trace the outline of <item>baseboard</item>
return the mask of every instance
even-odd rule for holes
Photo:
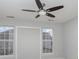
[[[53,59],[66,59],[64,58],[50,58]]]
[[[60,57],[56,58],[58,57],[54,58],[56,57],[52,58],[40,58],[43,59],[66,59],[62,57]]]

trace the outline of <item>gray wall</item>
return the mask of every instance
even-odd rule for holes
[[[68,59],[77,59],[77,55],[78,51],[77,48],[78,50],[78,19],[76,18],[74,19],[69,21],[65,23],[64,24],[63,29],[64,27],[64,32],[63,30],[64,36],[63,35],[64,44],[64,50],[65,58]]]
[[[53,58],[54,59],[61,58],[59,59],[63,58],[63,48],[62,39],[63,41],[62,36],[62,24],[56,24],[50,23],[40,22],[42,23],[38,22],[33,21],[35,22],[28,22],[30,21],[27,22],[26,20],[22,20],[12,19],[3,19],[5,20],[1,19],[0,18],[0,23],[1,27],[3,25],[9,25],[16,26],[20,26],[33,27],[51,27],[53,30],[54,34],[53,47],[53,54],[49,54],[47,57],[49,59]],[[4,59],[2,58],[7,59],[11,59],[8,55],[7,57],[9,58],[3,57],[1,58],[0,56],[0,59]],[[47,55],[43,55],[43,58],[45,58],[46,56]],[[13,57],[13,59],[14,59],[14,58]]]
[[[17,33],[17,45],[18,43],[17,48],[17,52],[18,56],[17,54],[17,59],[40,59],[40,29],[32,28],[18,28]]]

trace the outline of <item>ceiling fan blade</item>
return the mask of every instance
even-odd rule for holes
[[[42,2],[41,4],[40,0],[35,0],[37,5],[39,9],[43,9]]]
[[[49,13],[46,13],[47,16],[55,18],[55,16]]]
[[[44,7],[47,5],[44,3],[41,5]]]
[[[50,12],[58,10],[64,7],[62,4],[61,6],[57,6],[52,8],[47,9],[46,11]]]
[[[40,17],[40,15],[38,15],[34,18],[36,18]]]
[[[22,9],[22,11],[32,12],[36,12],[37,11],[33,10]]]

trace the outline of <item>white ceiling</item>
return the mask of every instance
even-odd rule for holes
[[[52,18],[45,16],[41,16],[40,18],[36,19],[35,20],[35,15],[36,17],[37,13],[25,12],[21,11],[21,9],[31,9],[38,10],[38,8],[35,2],[35,0],[0,0],[0,19],[7,19],[6,15],[7,16],[14,16],[16,20],[20,21],[18,20],[24,20],[29,21],[36,20],[44,22],[47,22],[49,20],[47,19],[54,20],[56,21],[54,22],[60,23],[64,22],[73,18],[77,16],[77,4],[78,4],[77,0],[41,0],[41,2],[45,2],[46,6],[45,9],[56,6],[63,5],[64,5],[64,8],[63,9],[52,12],[52,15],[53,13],[56,17],[57,18]]]

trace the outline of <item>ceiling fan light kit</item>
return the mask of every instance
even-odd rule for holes
[[[35,12],[39,14],[34,18],[36,18],[40,17],[41,14],[42,16],[45,15],[49,17],[55,18],[55,15],[54,15],[48,12],[52,12],[63,8],[64,6],[63,5],[50,8],[46,9],[42,8],[45,7],[46,4],[45,3],[41,3],[41,1],[39,0],[35,0],[36,3],[38,8],[40,9],[38,11],[32,10],[22,9],[22,11]]]
[[[39,12],[39,15],[46,15],[46,11],[42,10]]]

